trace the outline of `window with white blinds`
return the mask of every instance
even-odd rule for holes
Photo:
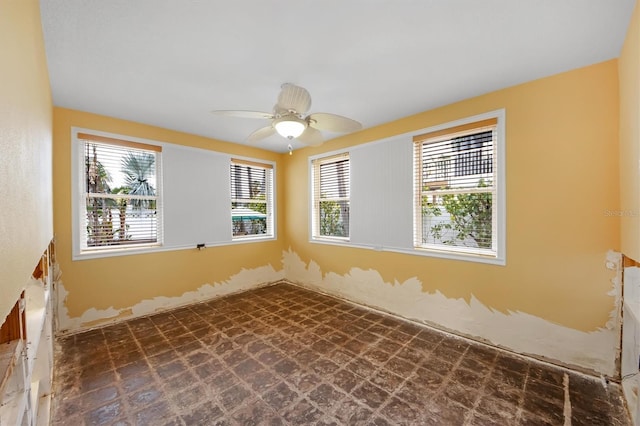
[[[335,239],[348,240],[350,235],[350,160],[348,152],[312,160],[312,196],[313,204],[312,227],[312,239]]]
[[[498,250],[498,202],[497,119],[491,118],[420,135],[414,136],[415,181],[414,186],[414,247],[421,249],[430,249],[496,257]]]
[[[264,237],[274,237],[273,204],[273,165],[235,158],[231,159],[230,174],[231,198],[231,223],[233,239]]]
[[[162,212],[161,193],[159,188],[162,147],[84,133],[78,133],[77,137],[79,141],[83,159],[83,200],[78,204],[79,216],[80,253],[104,251],[129,247],[143,247],[162,245]]]

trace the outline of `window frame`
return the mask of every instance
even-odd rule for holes
[[[310,241],[315,242],[319,242],[345,244],[349,244],[351,236],[351,227],[349,227],[349,231],[347,236],[334,236],[320,235],[320,211],[319,204],[322,199],[319,193],[321,183],[320,179],[315,179],[322,165],[334,163],[347,159],[349,162],[349,178],[348,197],[338,197],[340,198],[331,197],[324,199],[327,201],[347,201],[350,207],[351,199],[351,160],[349,151],[334,151],[311,157],[309,159],[310,193],[310,218],[309,229]],[[349,221],[351,221],[351,214],[349,214]]]
[[[506,208],[505,155],[506,151],[505,124],[505,109],[498,110],[462,119],[414,132],[414,176],[413,180],[414,190],[413,210],[414,218],[414,252],[430,256],[450,259],[463,260],[501,265],[506,265]],[[418,245],[418,235],[422,235],[422,190],[422,162],[415,158],[419,155],[417,145],[421,146],[423,141],[437,137],[459,133],[462,129],[467,128],[469,132],[482,127],[482,123],[490,120],[496,120],[493,140],[495,157],[493,162],[494,170],[493,192],[495,196],[492,206],[492,250],[470,249],[463,247],[428,244]],[[477,192],[477,190],[457,191],[467,193]],[[456,191],[441,191],[443,193]],[[475,126],[476,122],[481,124]]]
[[[274,162],[238,156],[231,156],[229,163],[229,188],[230,208],[229,212],[230,216],[231,232],[231,243],[272,240],[276,239],[276,192],[276,165]],[[262,234],[233,235],[233,219],[231,209],[233,203],[247,203],[249,199],[235,199],[232,192],[232,169],[234,165],[247,166],[266,170],[265,195],[266,214],[267,232]],[[256,202],[263,202],[260,200],[253,200]]]
[[[71,145],[71,168],[72,247],[72,260],[80,260],[153,252],[163,249],[164,243],[163,202],[162,179],[162,143],[150,140],[88,129],[78,128],[73,127]],[[143,149],[155,152],[156,190],[156,233],[157,237],[155,242],[145,242],[127,245],[110,245],[95,247],[87,247],[85,241],[87,233],[80,230],[86,228],[86,201],[87,194],[85,184],[85,147],[86,135],[95,138],[95,142],[115,146],[130,146],[136,149]]]

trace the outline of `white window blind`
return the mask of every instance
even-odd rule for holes
[[[367,144],[359,145],[350,149],[351,192],[350,203],[350,243],[382,250],[413,250],[413,146],[411,137],[402,136]]]
[[[350,233],[349,227],[350,219],[350,161],[348,152],[312,160],[313,190],[313,207],[312,234],[313,238],[331,238],[348,240]]]
[[[415,170],[414,244],[416,248],[422,248],[490,256],[495,257],[497,252],[497,158],[496,127],[498,119],[489,119],[467,124],[414,137],[414,148]]]
[[[162,187],[163,205],[163,248],[194,248],[198,243],[210,246],[227,243],[233,239],[229,225],[230,219],[229,204],[230,200],[229,181],[229,155],[207,150],[171,144],[163,144],[163,160],[162,169],[163,183]]]
[[[80,246],[81,252],[107,250],[116,248],[160,245],[162,241],[161,214],[161,198],[158,186],[160,166],[161,147],[83,133],[79,133],[78,138],[81,143],[84,158],[83,185],[84,200],[79,205]]]
[[[233,158],[231,162],[230,175],[231,197],[231,221],[233,239],[264,236],[272,237],[274,233],[273,204],[273,165]]]

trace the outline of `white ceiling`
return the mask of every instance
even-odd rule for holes
[[[209,112],[217,109],[272,110],[282,83],[289,82],[305,87],[312,95],[311,112],[332,112],[361,121],[366,128],[505,87],[618,57],[636,0],[547,0],[525,1],[503,0],[327,0],[323,1],[247,0],[41,0],[42,18],[54,105],[111,116],[242,144],[251,132],[270,123],[264,120],[215,116]],[[262,148],[285,153],[288,141],[276,135],[259,143]]]

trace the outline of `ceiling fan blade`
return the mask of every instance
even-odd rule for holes
[[[268,119],[272,119],[275,117],[272,113],[256,111],[229,110],[215,110],[210,112],[214,114],[240,118],[247,118]]]
[[[363,129],[362,128],[362,124],[354,120],[339,115],[327,113],[312,113],[307,119],[311,127],[321,130],[340,133],[349,133]]]
[[[276,130],[272,126],[268,126],[259,129],[250,134],[247,138],[245,142],[251,143],[255,143],[261,140],[269,137],[276,133]]]
[[[304,131],[296,140],[297,140],[306,145],[312,146],[316,146],[321,145],[324,141],[323,137],[320,131],[310,127],[307,127]]]
[[[304,114],[311,108],[311,98],[309,92],[304,88],[288,83],[282,84],[282,89],[278,97],[276,108],[278,110],[284,110],[288,111],[292,110],[300,114]]]

